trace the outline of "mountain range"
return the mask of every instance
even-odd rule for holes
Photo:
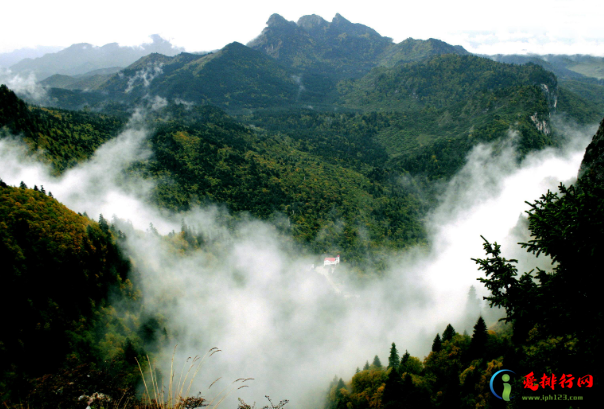
[[[165,40],[158,35],[151,35],[152,42],[135,47],[120,46],[115,42],[98,47],[85,43],[74,44],[55,53],[48,53],[36,58],[26,58],[9,67],[13,73],[24,74],[34,73],[39,82],[55,74],[74,76],[85,74],[95,70],[117,67],[126,67],[145,55],[155,52],[167,55],[174,55],[184,51],[182,48],[174,47],[169,41]]]
[[[235,42],[211,53],[186,53],[156,36],[152,44],[139,48],[77,44],[62,51],[13,65],[15,73],[36,73],[48,97],[42,106],[0,84],[0,139],[18,140],[57,177],[94,158],[105,143],[119,140],[134,116],[140,122],[147,155],[134,157],[119,175],[119,184],[133,181],[150,189],[139,198],[155,210],[176,213],[214,204],[226,230],[250,217],[269,221],[284,245],[317,257],[340,253],[346,273],[360,287],[376,278],[384,278],[392,254],[411,247],[426,247],[430,237],[425,222],[441,199],[443,188],[467,162],[469,152],[486,143],[497,153],[513,144],[517,161],[534,151],[565,146],[560,123],[594,124],[604,117],[604,85],[600,76],[601,59],[583,56],[478,56],[439,40],[407,39],[397,44],[363,24],[354,24],[338,14],[329,22],[314,14],[292,22],[274,13],[258,37],[246,45]],[[205,236],[184,220],[180,231],[161,236],[151,224],[146,234],[119,220],[110,224],[101,214],[98,223],[61,205],[43,186],[10,186],[0,179],[0,255],[6,268],[4,310],[17,307],[23,314],[9,316],[0,340],[0,397],[8,408],[22,407],[23,395],[31,407],[82,407],[78,397],[98,391],[136,403],[137,362],[179,336],[162,315],[161,307],[147,308],[139,290],[138,269],[143,267],[124,246],[126,238],[150,236],[168,246],[171,261],[202,253],[218,263],[228,249],[220,239]],[[485,323],[473,336],[457,334],[452,327],[436,338],[425,364],[406,353],[400,365],[392,343],[390,370],[382,369],[379,359],[353,377],[350,385],[334,380],[326,408],[368,407],[369,397],[380,406],[398,381],[394,364],[406,372],[407,397],[427,398],[419,407],[472,407],[489,399],[487,378],[507,360],[529,355],[527,370],[593,356],[601,338],[601,313],[589,327],[574,316],[584,307],[586,284],[575,267],[595,261],[597,238],[601,236],[602,197],[604,126],[603,121],[581,164],[581,186],[566,195],[544,197],[534,205],[530,228],[549,239],[527,245],[568,256],[559,262],[570,274],[556,277],[539,269],[540,288],[532,277],[522,276],[509,311],[520,304],[526,328],[515,327],[516,338],[487,331]],[[511,260],[500,259],[496,243],[492,266],[507,266],[493,274],[508,274],[505,285],[517,285]],[[560,316],[581,330],[557,328]],[[237,283],[245,281],[246,267],[237,268]],[[572,286],[575,298],[560,305]],[[591,311],[597,311],[596,301],[590,292]],[[327,308],[340,308],[332,296]],[[356,406],[346,400],[357,393]],[[179,301],[165,300],[165,309]]]

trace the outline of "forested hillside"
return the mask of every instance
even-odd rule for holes
[[[55,200],[42,186],[29,188],[22,182],[21,187],[10,187],[0,180],[0,251],[4,295],[0,302],[5,311],[13,311],[4,321],[0,342],[0,392],[2,401],[28,401],[33,405],[51,406],[61,401],[61,397],[56,395],[58,389],[66,387],[70,394],[80,391],[87,393],[91,384],[105,383],[106,392],[116,393],[119,388],[132,388],[129,384],[136,377],[134,357],[143,352],[144,326],[150,318],[141,314],[140,293],[132,284],[130,262],[118,245],[123,233],[112,229],[102,215],[99,223],[73,212]],[[108,303],[110,298],[114,301],[121,300],[128,308],[119,312]],[[36,394],[28,397],[33,387],[37,388]]]
[[[115,136],[125,123],[123,119],[113,116],[94,114],[78,111],[71,111],[27,105],[4,85],[0,85],[0,136],[15,135],[21,136],[32,152],[41,151],[45,159],[53,165],[56,171],[60,172],[90,157],[98,147],[111,138]]]
[[[474,259],[484,276],[479,278],[491,292],[486,299],[491,306],[504,308],[507,314],[504,320],[508,325],[496,325],[490,331],[481,316],[476,323],[471,336],[458,334],[450,324],[434,338],[431,352],[422,360],[405,353],[401,358],[393,342],[387,365],[382,365],[377,356],[346,382],[336,377],[330,386],[326,408],[367,408],[430,407],[457,408],[498,407],[501,402],[490,392],[491,378],[501,369],[512,369],[516,375],[512,387],[513,398],[507,405],[514,408],[528,407],[524,399],[546,395],[551,390],[563,391],[569,400],[578,399],[594,402],[597,390],[591,389],[602,375],[603,358],[600,346],[603,340],[603,315],[598,303],[597,289],[588,285],[594,280],[598,270],[597,248],[604,239],[604,192],[602,158],[602,139],[604,135],[604,120],[588,149],[582,165],[579,180],[572,186],[560,185],[559,192],[549,192],[530,204],[529,217],[530,241],[519,244],[533,255],[544,254],[554,260],[548,270],[537,269],[519,274],[516,265],[519,261],[503,258],[501,245],[483,238],[486,257]],[[534,374],[534,384],[527,388],[529,374]],[[587,320],[580,319],[586,310],[591,312]],[[568,407],[569,402],[555,402],[561,407]]]

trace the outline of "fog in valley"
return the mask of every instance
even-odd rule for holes
[[[7,184],[18,186],[22,180],[30,187],[42,185],[67,207],[97,220],[101,213],[127,234],[126,251],[132,257],[147,311],[164,316],[172,342],[158,355],[158,365],[167,380],[175,344],[178,344],[174,361],[177,379],[188,356],[202,355],[214,346],[222,351],[207,358],[190,391],[211,398],[225,388],[235,389],[222,406],[235,408],[237,396],[249,403],[266,404],[265,394],[275,401],[290,399],[289,408],[317,408],[335,374],[346,380],[377,354],[385,365],[391,343],[395,342],[401,354],[405,351],[422,359],[430,350],[433,337],[450,323],[460,332],[472,329],[463,315],[470,286],[475,286],[480,297],[488,295],[476,279],[481,276],[471,258],[484,257],[481,235],[502,245],[504,257],[519,259],[519,272],[550,265],[542,255],[537,261],[515,243],[528,240],[525,201],[533,201],[548,190],[556,190],[560,182],[573,183],[585,149],[596,129],[556,125],[567,139],[564,147],[532,153],[519,163],[516,159],[513,131],[502,149],[480,144],[469,153],[466,166],[443,188],[439,206],[426,218],[430,245],[390,255],[388,273],[361,286],[346,282],[346,254],[341,254],[343,261],[332,274],[320,266],[315,270],[310,267],[320,259],[286,238],[279,226],[244,216],[228,223],[227,211],[219,205],[194,209],[184,214],[171,214],[148,205],[147,199],[153,188],[152,181],[137,179],[126,171],[131,164],[149,157],[145,142],[152,131],[143,121],[148,108],[138,110],[124,131],[116,138],[102,146],[90,160],[71,169],[60,177],[51,176],[50,168],[28,154],[17,138],[0,139],[0,175]],[[163,235],[180,230],[182,220],[205,239],[200,251],[179,253],[149,227],[150,222]],[[255,378],[244,383],[237,378]],[[208,386],[218,378],[222,378],[208,390]]]

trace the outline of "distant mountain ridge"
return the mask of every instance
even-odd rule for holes
[[[184,53],[172,56],[159,53],[153,53],[139,59],[112,77],[102,76],[81,79],[53,76],[42,82],[44,86],[75,90],[95,90],[123,96],[123,100],[132,100],[149,94],[171,99],[179,99],[198,104],[213,104],[232,111],[243,108],[259,108],[293,106],[330,106],[338,101],[337,83],[344,79],[360,78],[366,75],[374,68],[381,66],[392,67],[407,63],[414,63],[436,56],[449,53],[464,55],[470,54],[460,46],[452,46],[436,39],[422,40],[407,39],[398,45],[366,25],[352,23],[338,13],[330,23],[317,15],[303,16],[295,23],[273,13],[261,34],[246,46],[235,42],[216,52],[203,55]],[[78,93],[70,99],[77,102],[61,106],[70,109],[82,106],[86,101],[97,102],[100,95]],[[70,101],[68,91],[51,91],[52,97],[59,101]]]
[[[419,40],[409,38],[397,44],[366,25],[352,23],[338,13],[330,22],[317,15],[302,16],[297,22],[289,21],[276,13],[268,19],[266,28],[247,46],[234,42],[215,52],[206,54],[181,53],[176,55],[152,53],[138,59],[116,73],[90,73],[82,77],[57,74],[41,82],[48,88],[49,99],[54,105],[69,109],[80,109],[87,106],[98,110],[113,103],[129,105],[143,98],[158,96],[170,102],[218,106],[232,114],[246,114],[258,109],[316,109],[322,111],[390,111],[407,112],[434,108],[446,110],[466,101],[471,113],[490,112],[487,104],[505,109],[527,118],[548,110],[566,112],[572,118],[582,123],[593,121],[604,106],[604,89],[595,78],[589,78],[564,68],[578,79],[569,79],[560,87],[558,81],[549,77],[548,71],[556,73],[562,63],[549,63],[544,60],[524,60],[541,66],[539,70],[530,68],[518,70],[511,65],[472,55],[462,47],[448,44],[437,39]],[[534,108],[531,113],[524,112],[536,99],[544,101],[545,110]],[[519,94],[517,87],[538,87],[524,92]],[[525,106],[525,99],[534,101]],[[450,123],[444,119],[439,124]],[[156,38],[157,42],[168,43]]]
[[[84,74],[90,71],[112,67],[126,67],[142,57],[154,52],[166,55],[175,55],[185,50],[178,47],[174,47],[169,41],[165,40],[158,35],[151,35],[152,42],[138,47],[123,47],[114,42],[98,47],[86,43],[74,44],[58,52],[46,54],[41,57],[33,59],[27,58],[11,66],[11,71],[18,73],[34,73],[38,80],[43,80],[55,74],[69,75],[71,76]]]
[[[33,59],[41,57],[48,53],[54,53],[60,51],[65,47],[40,46],[33,48],[23,48],[14,50],[10,52],[0,53],[0,67],[5,67],[7,68],[15,64],[24,59],[28,58]]]

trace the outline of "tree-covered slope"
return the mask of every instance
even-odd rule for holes
[[[392,67],[398,65],[425,60],[437,55],[451,54],[464,55],[471,55],[462,46],[453,46],[442,41],[431,38],[427,40],[418,40],[409,38],[397,44],[391,46],[379,57],[379,66]]]
[[[404,65],[392,68],[381,67],[374,69],[360,80],[344,82],[339,85],[340,100],[345,106],[370,110],[411,110],[427,106],[439,108],[466,100],[476,94],[525,85],[545,85],[553,94],[545,96],[554,99],[557,83],[556,76],[536,65],[517,66],[498,63],[479,57],[447,54],[440,56],[436,56],[420,63]]]
[[[110,231],[106,222],[97,223],[68,209],[37,187],[29,190],[24,184],[19,188],[11,187],[0,181],[0,254],[4,295],[0,301],[3,311],[16,311],[4,317],[0,343],[1,393],[19,392],[23,379],[37,377],[58,370],[70,354],[87,360],[97,347],[90,345],[92,326],[100,307],[107,301],[110,291],[121,292],[132,288],[128,280],[129,264],[117,247],[116,238]]]
[[[73,166],[77,163],[90,157],[100,145],[116,135],[124,124],[124,120],[118,117],[75,111],[68,111],[27,105],[4,85],[0,85],[0,138],[9,134],[22,136],[32,151],[41,150],[45,158],[54,165],[54,169],[59,172]]]
[[[260,218],[288,217],[287,229],[298,240],[306,243],[319,252],[346,250],[350,261],[359,261],[361,255],[379,246],[402,247],[423,240],[423,230],[420,223],[422,203],[411,191],[366,175],[359,169],[347,166],[345,161],[334,160],[297,148],[299,142],[286,135],[245,127],[216,108],[204,107],[187,111],[187,122],[160,121],[150,141],[153,157],[138,170],[156,181],[155,201],[163,207],[180,210],[198,203],[222,203],[235,212],[248,212]],[[173,112],[167,118],[173,118],[179,114]]]
[[[299,87],[292,73],[278,64],[272,59],[261,53],[238,43],[231,43],[218,52],[201,56],[183,53],[174,57],[169,57],[158,54],[153,54],[136,62],[110,79],[99,88],[100,91],[119,92],[129,101],[149,94],[171,99],[178,99],[198,104],[210,104],[231,109],[250,108],[258,108],[295,103],[298,93]]]

